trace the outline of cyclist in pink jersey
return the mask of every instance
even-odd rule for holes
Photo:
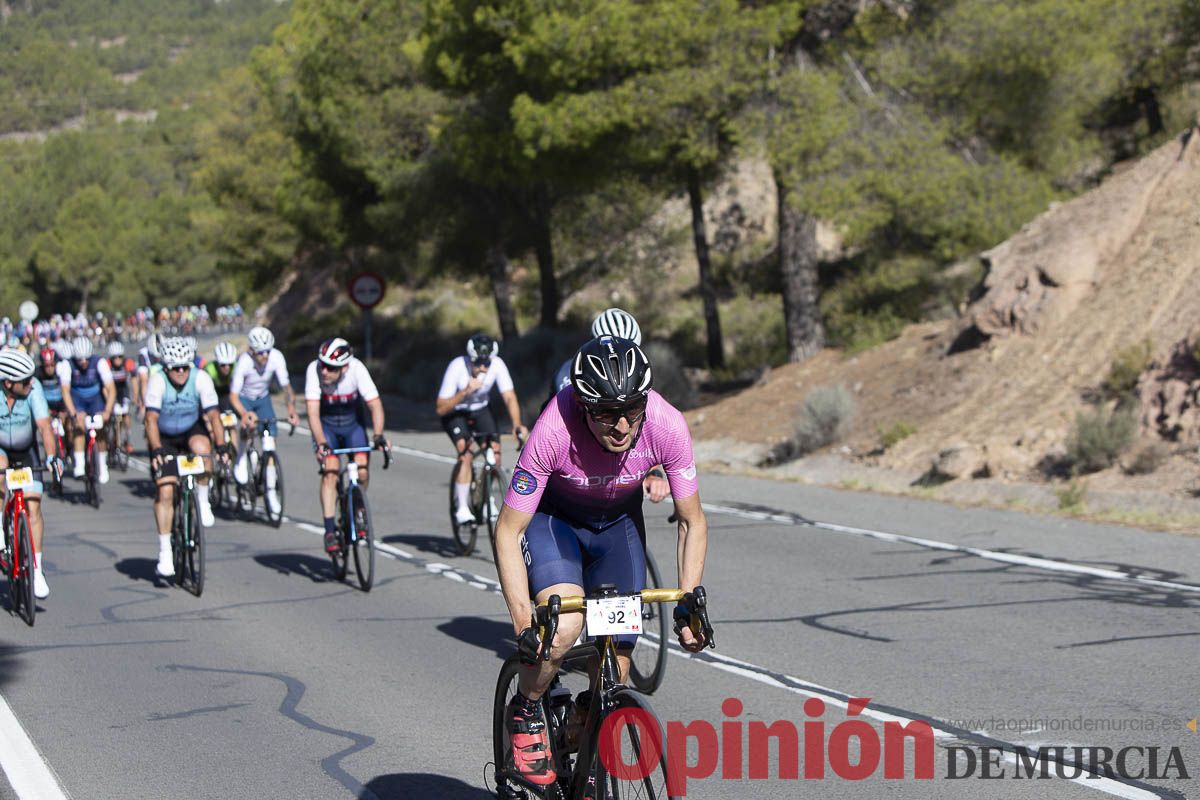
[[[701,583],[707,546],[707,522],[701,506],[690,434],[682,414],[652,389],[652,369],[642,349],[632,341],[605,335],[589,341],[578,351],[571,367],[571,386],[561,390],[540,414],[515,468],[496,529],[496,556],[500,580],[522,654],[529,660],[541,644],[531,623],[534,597],[539,603],[552,595],[582,595],[602,584],[614,584],[619,592],[639,592],[645,583],[645,525],[642,515],[643,481],[651,467],[663,465],[678,517],[678,586],[688,592]],[[518,691],[506,712],[515,764],[527,780],[547,785],[555,780],[544,721],[538,700],[554,679],[566,653],[582,632],[583,615],[562,615],[549,660],[521,672]],[[617,636],[621,681],[626,681],[635,637]],[[705,646],[686,626],[677,626],[681,646],[693,652]]]

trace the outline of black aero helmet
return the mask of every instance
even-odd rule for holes
[[[641,348],[631,340],[605,335],[593,339],[584,344],[577,353],[572,363],[570,378],[577,398],[584,404],[591,407],[619,407],[648,396],[652,383],[652,375],[650,363]]]
[[[470,360],[475,363],[488,362],[498,353],[499,345],[493,338],[483,333],[472,335],[466,345],[466,352]]]

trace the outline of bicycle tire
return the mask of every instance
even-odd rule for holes
[[[338,550],[333,552],[328,552],[333,568],[336,581],[343,581],[346,577],[348,570],[348,554],[345,543],[346,535],[345,530],[344,495],[339,493],[336,506],[335,515],[337,530],[337,536],[340,546]]]
[[[210,501],[214,512],[222,511],[231,504],[228,468],[219,462],[213,472],[211,483]]]
[[[624,711],[633,711],[641,722],[622,725],[615,734],[620,738],[617,747],[620,764],[633,766],[640,763],[657,764],[646,776],[619,777],[607,771],[599,756],[599,746],[595,750],[588,772],[596,776],[597,787],[603,785],[606,790],[595,793],[597,797],[609,796],[626,800],[678,800],[679,795],[668,795],[668,760],[666,756],[664,727],[645,696],[631,689],[621,688],[612,693],[612,708],[605,716]],[[645,741],[645,725],[648,729],[651,741]]]
[[[15,582],[16,594],[19,606],[18,614],[31,628],[34,624],[36,615],[36,600],[34,596],[33,558],[34,558],[28,518],[23,511],[17,517],[17,527],[15,539],[16,547],[11,553],[13,563],[11,580]]]
[[[284,514],[284,490],[283,475],[280,461],[276,452],[269,452],[264,455],[262,463],[264,487],[264,493],[263,505],[268,520],[273,527],[280,528]],[[275,490],[279,508],[277,513],[272,512],[266,492],[266,477],[267,471],[273,464],[275,472]]]
[[[179,587],[183,584],[185,563],[184,558],[185,543],[184,520],[186,498],[182,482],[174,484],[173,511],[171,536],[172,544],[172,559],[175,572],[172,582]]]
[[[449,513],[454,541],[456,545],[458,555],[469,555],[474,551],[477,535],[477,525],[473,523],[467,524],[458,523],[456,515],[455,480],[458,468],[457,464],[452,469],[449,487]]]
[[[49,469],[49,494],[54,497],[58,498],[62,498],[63,494],[63,483],[58,471],[54,469]],[[64,469],[66,468],[62,450],[61,439],[55,434],[55,454],[58,458],[60,467]]]
[[[365,494],[360,486],[351,486],[349,492],[354,513],[354,518],[357,540],[352,546],[356,571],[362,591],[369,592],[373,584],[375,558],[374,533],[370,511]]]
[[[247,481],[242,488],[245,492],[245,503],[238,505],[243,517],[248,520],[253,518],[259,490],[260,472],[259,474],[260,458],[257,450],[252,446],[247,449]]]
[[[97,509],[100,507],[100,496],[98,476],[99,470],[99,447],[94,441],[89,443],[90,452],[85,455],[85,480],[88,502]]]
[[[656,634],[658,639],[653,645],[653,656],[648,657],[647,647],[642,646],[648,643],[644,635],[639,638],[630,663],[630,680],[634,688],[646,695],[653,694],[661,684],[665,673],[669,635],[670,614],[658,604],[643,602],[642,611],[643,632]],[[662,588],[663,586],[656,562],[649,550],[646,550],[646,588]]]
[[[6,510],[2,520],[3,536],[3,546],[2,551],[8,561],[0,559],[0,563],[3,567],[5,579],[8,585],[9,599],[9,609],[11,613],[16,613],[18,608],[17,587],[15,577],[15,562],[13,554],[13,539],[11,527],[11,519]]]
[[[191,525],[188,540],[185,545],[185,560],[189,576],[190,590],[197,598],[202,595],[205,582],[206,551],[205,544],[205,531],[200,517],[198,504],[193,495],[188,505]]]
[[[123,472],[128,471],[129,455],[125,447],[127,440],[128,425],[123,422],[124,418],[114,414],[111,418],[108,457],[109,465]]]
[[[484,500],[481,511],[485,518],[494,561],[496,557],[496,544],[495,537],[496,523],[504,501],[504,496],[507,486],[503,470],[499,467],[489,467],[484,470],[485,485],[483,494]],[[491,511],[493,504],[496,510],[495,516]]]

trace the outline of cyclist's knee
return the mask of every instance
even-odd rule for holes
[[[561,660],[570,648],[574,646],[583,630],[584,620],[582,614],[564,614],[559,617],[559,623],[555,641],[552,648],[552,659],[556,661]]]

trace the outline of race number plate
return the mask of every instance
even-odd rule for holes
[[[198,456],[178,457],[177,462],[179,475],[196,475],[203,474],[205,470],[204,462],[202,458]]]
[[[22,489],[31,486],[34,482],[31,468],[26,467],[18,469],[7,469],[5,472],[7,485],[9,489]]]
[[[221,422],[224,427],[234,427],[237,423],[237,416],[232,412],[222,412],[220,415]]]
[[[642,603],[640,597],[627,597],[589,599],[587,606],[587,631],[589,636],[625,634],[642,634]]]

